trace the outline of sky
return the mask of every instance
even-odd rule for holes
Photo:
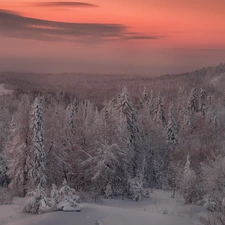
[[[225,62],[225,0],[98,0],[76,1],[62,0],[58,1],[28,0],[0,0],[0,71],[37,72],[74,72],[91,73],[148,75],[153,76],[162,74],[186,72],[205,66],[215,65]]]

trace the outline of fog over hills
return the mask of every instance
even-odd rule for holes
[[[215,66],[211,66],[194,71],[180,74],[169,74],[161,76],[151,77],[146,76],[124,75],[117,75],[113,74],[109,75],[73,73],[58,73],[54,74],[46,73],[28,73],[6,72],[0,73],[0,83],[4,84],[6,88],[26,92],[38,91],[43,92],[52,92],[57,93],[62,92],[72,94],[81,99],[89,98],[96,101],[113,98],[124,86],[127,86],[133,96],[136,97],[136,93],[141,94],[144,86],[149,89],[168,93],[168,97],[173,96],[173,91],[181,86],[190,88],[194,85],[203,86],[218,93],[223,92],[225,81],[225,63]]]

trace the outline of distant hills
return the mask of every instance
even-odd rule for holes
[[[178,74],[169,74],[157,77],[120,75],[108,75],[86,74],[71,73],[51,74],[25,73],[8,72],[0,73],[0,83],[5,85],[6,88],[24,92],[52,92],[57,93],[62,92],[71,94],[81,99],[87,98],[98,102],[116,97],[119,91],[126,85],[132,96],[136,98],[142,93],[144,85],[148,91],[153,90],[153,92],[163,92],[167,94],[168,98],[172,98],[176,90],[181,86],[186,88],[190,88],[194,85],[203,87],[209,91],[217,92],[218,94],[224,92],[225,84],[225,63],[212,67],[202,68],[193,72]]]

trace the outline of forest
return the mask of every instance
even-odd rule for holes
[[[24,197],[39,186],[50,191],[53,184],[59,187],[64,180],[82,196],[113,198],[119,196],[141,202],[143,198],[151,196],[148,190],[154,189],[169,190],[173,198],[178,194],[182,196],[185,204],[194,204],[204,205],[209,211],[224,212],[225,208],[225,151],[224,147],[225,109],[225,95],[222,84],[224,77],[225,65],[214,68],[209,68],[192,73],[188,82],[186,82],[188,74],[177,76],[173,75],[152,79],[139,78],[138,86],[135,79],[127,79],[123,87],[119,86],[114,87],[105,81],[103,86],[107,91],[107,86],[113,90],[110,95],[95,99],[91,94],[89,99],[76,94],[79,90],[84,92],[86,88],[74,85],[75,92],[71,94],[71,89],[58,92],[54,91],[48,92],[41,90],[27,90],[15,89],[11,95],[0,95],[0,185],[9,188],[14,196]],[[94,88],[98,89],[101,85],[101,77],[99,77]]]

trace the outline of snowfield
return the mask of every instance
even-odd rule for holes
[[[27,214],[21,212],[21,207],[24,203],[26,199],[18,198],[14,198],[12,205],[6,205],[0,206],[0,225],[75,225],[93,225],[97,224],[104,225],[201,225],[198,218],[207,214],[206,210],[200,206],[194,205],[184,205],[178,200],[170,198],[171,193],[155,190],[151,195],[149,199],[145,199],[139,202],[135,202],[127,199],[123,200],[119,199],[104,199],[102,203],[97,204],[85,203],[81,204],[81,212],[55,212],[38,215]]]

